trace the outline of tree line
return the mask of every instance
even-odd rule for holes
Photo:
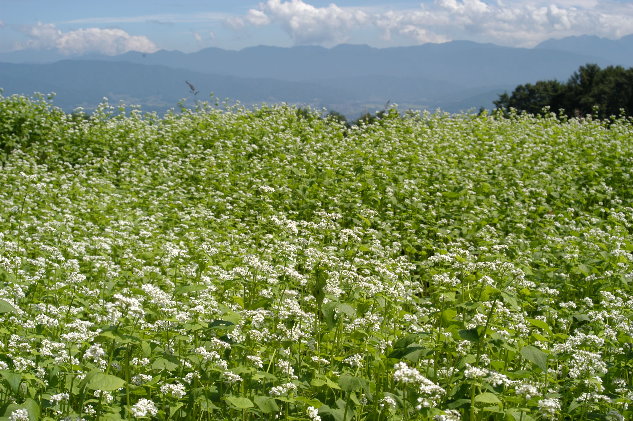
[[[542,114],[544,107],[549,107],[548,112],[562,113],[569,118],[578,117],[583,117],[589,114],[604,119],[613,116],[633,116],[633,68],[626,69],[621,66],[610,66],[602,69],[596,64],[587,64],[574,73],[567,82],[560,82],[556,80],[539,81],[533,84],[518,85],[511,95],[506,92],[500,95],[498,100],[493,102],[496,107],[507,112],[512,108],[532,114]]]

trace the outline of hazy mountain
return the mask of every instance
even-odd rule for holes
[[[546,49],[578,54],[583,54],[601,57],[612,62],[614,64],[621,65],[625,67],[629,67],[633,66],[633,34],[625,36],[618,40],[614,40],[587,35],[566,37],[561,39],[549,39],[536,46],[535,49]]]
[[[489,108],[496,97],[474,98],[470,101],[462,101],[466,97],[489,92],[492,88],[498,94],[513,86],[501,86],[469,89],[453,83],[411,77],[401,78],[375,75],[356,78],[342,78],[305,82],[285,81],[261,78],[245,78],[222,75],[214,75],[155,65],[146,65],[124,62],[80,61],[67,60],[49,64],[22,64],[0,63],[0,87],[4,90],[3,95],[21,94],[32,95],[35,91],[44,94],[55,92],[54,104],[69,112],[80,106],[88,112],[94,110],[105,96],[111,105],[116,105],[120,99],[127,105],[141,105],[141,110],[164,112],[171,108],[177,108],[179,100],[186,98],[188,104],[192,104],[193,98],[185,81],[192,82],[199,92],[197,99],[205,101],[211,92],[222,101],[228,97],[231,103],[237,100],[246,105],[284,102],[321,108],[335,109],[352,118],[367,110],[382,109],[388,100],[400,105],[402,109],[435,109],[439,107],[445,110],[454,112],[484,105]]]
[[[51,63],[62,60],[73,59],[78,57],[81,55],[73,54],[69,55],[61,53],[58,49],[46,49],[42,50],[24,49],[22,50],[18,50],[6,53],[0,53],[0,62],[11,63]]]
[[[125,61],[142,64],[161,65],[174,68],[181,68],[204,73],[222,74],[244,77],[259,77],[298,81],[379,75],[394,77],[418,77],[433,80],[444,80],[466,87],[479,87],[500,84],[517,84],[552,78],[566,79],[580,66],[590,62],[605,65],[614,64],[608,60],[597,56],[544,49],[532,49],[514,48],[464,41],[454,41],[442,44],[427,44],[410,47],[398,47],[379,49],[363,45],[342,44],[330,49],[314,46],[305,46],[288,48],[261,46],[247,48],[237,51],[209,48],[188,54],[180,52],[162,50],[152,54],[130,52],[117,56],[87,55],[78,59],[114,61]]]
[[[4,90],[3,96],[7,96],[15,93],[28,95],[37,92],[45,94],[52,92],[57,94],[54,104],[69,111],[80,105],[88,110],[93,109],[101,102],[104,96],[108,97],[110,104],[115,104],[122,98],[126,104],[141,104],[143,110],[164,111],[177,106],[179,100],[185,98],[192,104],[194,98],[185,82],[190,80],[200,92],[196,98],[207,101],[211,92],[222,101],[227,97],[234,101],[238,99],[245,104],[266,102],[270,103],[283,102],[300,103],[307,102],[315,104],[341,102],[354,97],[354,93],[344,90],[325,89],[321,86],[305,82],[294,82],[269,79],[241,78],[232,76],[203,74],[186,70],[177,70],[162,66],[149,66],[123,62],[76,61],[67,60],[49,64],[18,64],[0,63],[0,85]]]
[[[288,48],[259,46],[236,51],[209,48],[193,53],[161,50],[154,53],[129,52],[118,56],[90,54],[59,61],[63,56],[57,49],[38,52],[26,50],[0,54],[0,62],[28,62],[32,64],[0,64],[0,86],[6,95],[16,93],[27,94],[57,92],[55,104],[69,111],[80,105],[87,110],[95,109],[105,95],[113,103],[140,104],[144,111],[165,111],[176,106],[179,100],[187,97],[190,104],[193,99],[184,81],[189,80],[200,92],[198,99],[207,100],[210,92],[222,100],[227,97],[247,104],[284,102],[335,109],[353,118],[362,112],[383,108],[387,100],[399,104],[401,109],[409,108],[434,110],[439,107],[451,112],[481,107],[493,108],[492,101],[505,91],[511,91],[519,84],[554,78],[564,81],[583,64],[596,63],[603,67],[612,64],[626,64],[633,56],[633,35],[616,41],[594,37],[570,37],[559,40],[549,40],[532,49],[514,48],[464,41],[378,49],[363,45],[342,44],[330,49],[316,46],[304,46]]]

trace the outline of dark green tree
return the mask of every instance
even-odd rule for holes
[[[535,114],[542,113],[544,107],[548,106],[551,112],[558,112],[561,108],[568,117],[583,117],[589,114],[595,115],[597,106],[597,116],[602,119],[623,114],[629,116],[633,115],[633,68],[626,69],[620,66],[612,66],[602,69],[596,64],[587,64],[574,73],[565,84],[555,80],[539,81],[534,84],[519,85],[509,96],[507,92],[499,96],[494,103],[497,108],[508,112],[511,107],[521,112]]]
[[[496,107],[502,109],[509,110],[509,108],[513,108],[533,114],[537,114],[541,113],[544,107],[549,106],[551,110],[557,110],[562,103],[563,85],[556,80],[551,80],[547,81],[539,81],[534,84],[518,85],[510,96],[506,93],[499,96],[499,100],[493,102]]]

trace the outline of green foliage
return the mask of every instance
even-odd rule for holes
[[[29,114],[22,127],[46,127],[40,138],[18,136],[8,128],[4,139],[12,139],[0,176],[0,419],[169,420],[256,420],[260,419],[368,421],[407,420],[580,420],[633,418],[632,278],[633,268],[633,144],[631,119],[569,119],[546,115],[399,113],[394,107],[376,115],[374,122],[343,128],[339,120],[285,105],[255,109],[211,107],[199,101],[197,110],[163,116],[118,113],[106,103],[88,121],[61,114],[50,104],[15,96],[0,100],[7,127],[18,127],[14,114]]]
[[[497,108],[507,111],[514,109],[536,115],[545,112],[557,112],[562,109],[568,118],[576,117],[595,116],[601,119],[611,118],[611,116],[619,117],[620,115],[633,116],[633,68],[626,69],[620,66],[610,66],[604,69],[595,64],[587,64],[574,73],[566,83],[562,83],[555,80],[539,81],[534,84],[519,85],[511,94],[504,93],[494,102]]]

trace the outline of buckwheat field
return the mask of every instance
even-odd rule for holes
[[[625,118],[564,120],[551,113],[547,117],[397,112],[394,107],[374,124],[350,127],[286,106],[264,106],[251,110],[198,103],[198,108],[160,116],[134,111],[126,117],[105,101],[90,120],[68,116],[42,98],[0,97],[0,283],[0,420],[309,420],[313,421],[464,420],[630,420],[633,416],[633,179],[633,121]]]

